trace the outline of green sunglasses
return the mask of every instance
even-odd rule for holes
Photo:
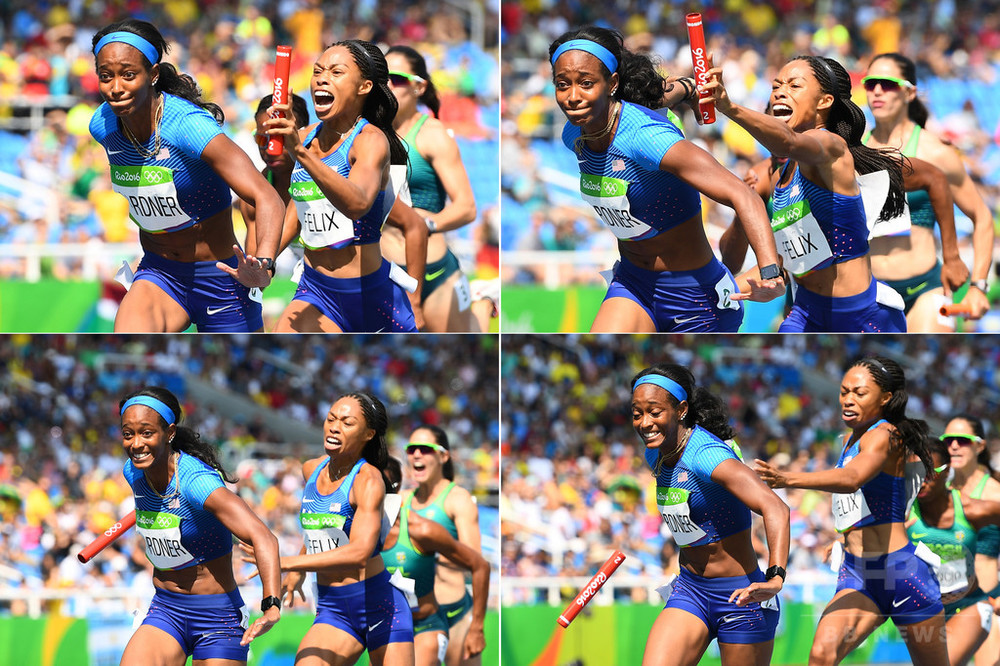
[[[870,92],[874,90],[876,86],[880,85],[884,91],[894,91],[900,88],[915,88],[914,84],[904,79],[888,76],[865,76],[861,82],[865,89]]]
[[[444,452],[448,450],[436,443],[422,442],[409,442],[406,447],[406,451],[408,452],[415,450],[425,455],[428,455],[433,452]]]
[[[425,79],[417,75],[395,71],[389,71],[388,74],[390,82],[394,85],[401,86],[410,83],[421,83],[426,81]]]
[[[945,463],[938,467],[933,468],[934,473],[936,474],[940,474],[949,467],[949,463]]]
[[[953,442],[957,443],[961,446],[970,446],[983,440],[980,437],[973,435],[961,433],[946,433],[939,436],[939,441],[943,442],[950,445]]]

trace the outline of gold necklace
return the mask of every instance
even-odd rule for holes
[[[172,456],[174,462],[175,470],[173,477],[169,479],[166,491],[166,494],[161,494],[147,478],[147,484],[157,496],[163,499],[169,499],[179,494],[179,487],[176,483],[173,492],[170,492],[171,481],[175,481],[177,477],[177,463],[179,459],[179,453],[175,451]],[[168,466],[168,472],[169,470],[169,464]]]
[[[160,125],[162,120],[164,103],[161,94],[160,99],[160,103],[154,115],[153,125],[154,141],[154,146],[152,151],[147,150],[130,130],[126,122],[122,119],[122,124],[126,138],[128,139],[138,153],[145,159],[150,159],[159,154],[161,141],[160,136]]]
[[[665,460],[673,457],[682,451],[686,445],[690,437],[693,432],[694,428],[690,428],[685,434],[674,450],[666,455],[660,455],[657,460],[655,468],[653,470],[653,476],[658,477],[659,475]]]
[[[609,114],[609,119],[606,127],[602,130],[592,134],[588,134],[581,132],[581,135],[576,139],[575,144],[577,148],[576,152],[579,152],[579,145],[586,141],[594,141],[602,138],[608,135],[611,131],[621,111],[622,105],[621,101],[616,101],[616,106]]]

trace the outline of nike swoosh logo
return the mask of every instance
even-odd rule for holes
[[[293,169],[292,175],[294,175],[307,172],[305,171],[307,170],[303,168]]]
[[[892,606],[895,608],[898,607],[904,603],[911,598],[911,596],[907,596],[907,597],[901,600],[892,602]]]
[[[135,500],[136,499],[140,499],[145,497],[146,496],[138,495],[134,495]]]
[[[305,498],[301,501],[306,502],[311,502],[316,500],[309,498]]]
[[[911,535],[911,539],[919,539],[927,536],[929,534],[927,533],[915,533]]]
[[[918,285],[911,287],[906,287],[906,295],[911,296],[919,291],[923,290],[929,283],[925,281]]]
[[[384,622],[384,619],[376,623],[376,624],[369,626],[368,631],[369,632],[373,631],[380,625]]]
[[[462,612],[463,608],[459,608],[452,611],[448,611],[446,614],[448,618],[451,618]]]
[[[210,307],[206,308],[206,315],[213,315],[233,307],[234,305],[230,304],[220,307],[214,308]]]
[[[697,320],[699,316],[692,316],[688,317],[674,317],[674,324],[682,324],[691,322]]]
[[[425,281],[432,281],[437,278],[441,276],[448,268],[443,268],[433,273],[429,273],[425,274]]]

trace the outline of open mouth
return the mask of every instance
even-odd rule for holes
[[[317,90],[313,95],[314,104],[317,115],[328,110],[329,110],[333,103],[335,98],[333,94],[325,90]]]
[[[148,452],[143,452],[139,453],[135,452],[130,452],[130,457],[133,462],[139,462],[151,457],[151,454]]]
[[[790,106],[780,103],[772,104],[771,113],[774,117],[786,120],[792,115],[792,110]]]

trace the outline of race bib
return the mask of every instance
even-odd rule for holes
[[[630,203],[627,197],[628,181],[605,176],[596,176],[591,174],[581,173],[580,187],[582,198],[593,207],[598,216],[605,222],[617,238],[624,240],[635,240],[655,234],[655,230],[647,224],[631,215]]]
[[[456,300],[458,311],[463,312],[467,310],[471,305],[472,301],[469,281],[467,276],[463,273],[455,284],[455,288]]]
[[[310,249],[320,249],[330,247],[342,247],[348,245],[355,238],[354,221],[349,219],[332,204],[314,181],[292,182],[288,191],[295,204],[300,227],[300,237],[304,245]]]
[[[167,570],[181,568],[189,564],[195,559],[193,555],[185,549],[181,542],[180,517],[174,514],[151,511],[140,511],[136,510],[136,530],[143,537],[145,544],[145,554],[156,569]]]
[[[338,514],[326,514],[300,513],[300,524],[305,532],[304,541],[307,554],[313,554],[330,551],[345,545],[349,542],[349,537],[342,529],[346,521],[346,517]]]
[[[804,200],[775,211],[772,218],[772,227],[777,248],[784,259],[783,267],[798,277],[805,275],[833,256],[829,244],[816,219],[811,213],[808,201]]]
[[[129,206],[129,218],[143,230],[149,232],[158,232],[167,231],[185,224],[192,219],[179,207],[176,188],[173,178],[173,171],[169,168],[153,166],[126,166],[110,164],[112,189],[126,198]]]
[[[944,594],[961,590],[967,589],[969,585],[968,573],[966,560],[964,556],[957,559],[949,561],[943,561],[935,572],[940,586],[941,593]]]
[[[731,296],[738,291],[736,285],[732,276],[727,272],[715,286],[718,298],[717,309],[729,309],[740,310],[740,302],[732,300]]]
[[[396,568],[391,572],[390,583],[404,594],[407,600],[408,605],[412,608],[419,608],[419,602],[415,592],[415,581],[411,578],[404,576],[400,568]]]
[[[688,498],[690,493],[688,490],[677,488],[657,487],[657,505],[664,520],[671,532],[676,543],[683,547],[691,544],[706,536],[706,532],[691,520]]]
[[[865,518],[872,515],[862,491],[858,490],[853,493],[846,494],[834,493],[832,497],[834,520],[835,527],[838,532],[845,532]]]

